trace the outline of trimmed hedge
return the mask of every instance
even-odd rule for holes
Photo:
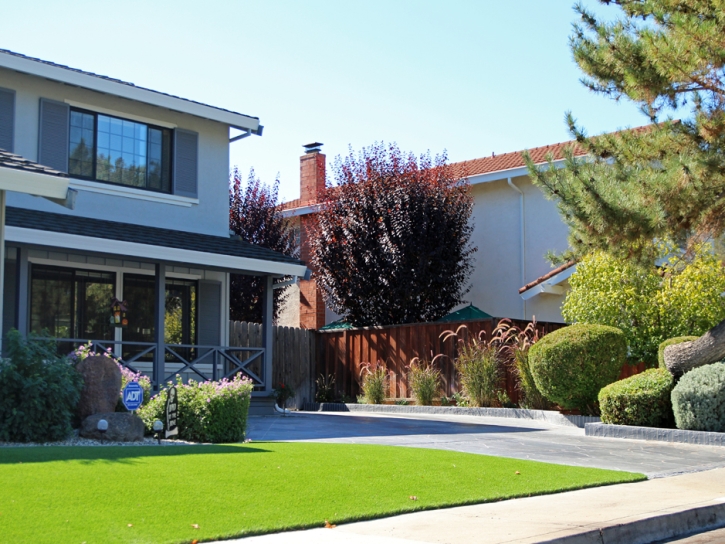
[[[707,365],[697,368],[685,373],[674,388],[671,395],[673,410],[677,429],[717,432],[725,432],[725,364],[721,362]]]
[[[672,406],[670,397],[674,384],[673,376],[665,369],[658,368],[649,370],[626,379],[615,382],[603,388],[598,395],[602,422],[609,424],[655,427],[673,427],[673,417]]]
[[[596,403],[601,388],[617,380],[623,366],[626,362],[627,350],[626,340],[622,331],[614,327],[599,325],[574,324],[555,331],[546,335],[529,349],[529,363],[537,387],[547,398],[565,409],[578,409],[585,414],[597,413]]]
[[[659,344],[658,351],[658,358],[659,368],[667,369],[664,360],[664,351],[667,346],[681,343],[686,342],[693,341],[699,338],[698,336],[681,336],[668,339]]]
[[[179,438],[190,441],[218,443],[227,442],[238,442],[244,439],[253,386],[250,380],[237,376],[232,380],[224,379],[218,382],[196,382],[191,380],[186,384],[181,383],[180,377],[177,381],[178,419]],[[158,419],[165,423],[165,411],[167,391],[165,388],[137,411],[144,423],[148,433],[152,432],[153,422]]]

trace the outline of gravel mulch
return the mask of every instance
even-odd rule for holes
[[[202,444],[175,439],[171,440],[166,439],[162,439],[160,445],[156,438],[150,437],[144,437],[143,441],[131,442],[124,442],[104,441],[85,438],[79,436],[78,430],[74,430],[72,435],[65,440],[61,441],[42,443],[34,443],[0,442],[0,447],[36,447],[59,446],[175,446],[202,445]]]

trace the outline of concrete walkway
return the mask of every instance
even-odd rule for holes
[[[380,444],[453,450],[574,465],[642,472],[650,477],[649,481],[582,490],[550,495],[408,514],[371,521],[346,524],[332,529],[315,529],[274,534],[229,541],[241,544],[273,544],[285,542],[325,544],[344,542],[348,544],[476,543],[553,542],[564,544],[593,543],[650,543],[725,526],[725,448],[717,447],[586,437],[583,430],[575,427],[556,427],[542,422],[461,416],[397,416],[377,414],[296,413],[286,417],[250,417],[248,435],[254,441],[269,440]]]

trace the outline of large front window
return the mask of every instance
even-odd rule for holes
[[[172,135],[170,129],[158,127],[135,121],[80,110],[72,109],[70,113],[69,158],[69,174],[79,177],[167,193],[171,193],[171,147]]]

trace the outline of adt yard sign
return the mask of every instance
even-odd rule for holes
[[[127,410],[132,411],[137,410],[141,405],[143,401],[143,388],[136,382],[129,382],[123,389],[122,401]]]

